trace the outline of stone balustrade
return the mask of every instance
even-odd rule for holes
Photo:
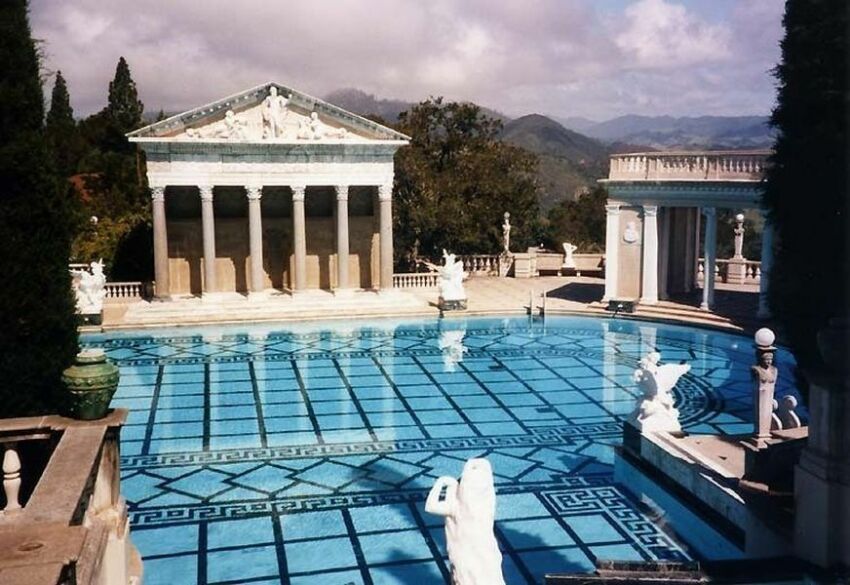
[[[499,274],[499,261],[500,257],[497,255],[465,255],[459,257],[463,264],[464,271],[470,275],[476,275],[495,276]]]
[[[393,274],[393,288],[411,288],[422,289],[435,288],[438,286],[439,276],[436,272],[428,272],[424,273],[399,273]]]
[[[105,286],[105,299],[124,301],[132,301],[150,298],[150,283],[138,282],[107,282]]]
[[[742,282],[738,282],[738,284],[754,285],[757,286],[761,280],[761,261],[743,260],[738,263],[743,265],[744,270]],[[726,283],[731,282],[729,266],[738,262],[733,259],[717,259],[715,262],[715,277],[717,281]],[[697,279],[698,283],[704,283],[705,271],[705,258],[699,258],[698,264]]]
[[[127,415],[127,410],[116,409],[99,421],[76,421],[57,416],[49,416],[0,420],[0,446],[3,450],[3,488],[0,501],[0,583],[7,585],[53,585],[65,583],[111,585],[138,583],[141,576],[141,560],[130,538],[126,504],[120,493],[119,434]]]
[[[770,151],[753,151],[671,152],[636,153],[611,155],[610,162],[609,180],[696,181],[757,181],[762,178]]]

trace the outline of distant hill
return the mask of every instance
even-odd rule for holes
[[[333,91],[322,98],[329,103],[363,116],[376,115],[391,123],[396,122],[400,113],[408,109],[415,104],[399,100],[378,98],[374,95],[355,88],[346,88]]]
[[[645,145],[662,150],[682,149],[687,150],[707,148],[720,149],[770,148],[774,140],[774,134],[768,123],[767,116],[739,116],[731,117],[715,116],[683,117],[626,115],[602,122],[594,123],[582,118],[569,118],[561,121],[566,125],[589,136],[609,143],[614,142]]]
[[[582,134],[567,129],[551,118],[537,114],[533,114],[512,120],[505,124],[501,139],[535,153],[540,157],[538,176],[543,192],[541,196],[541,206],[545,212],[564,198],[576,198],[581,192],[594,185],[597,179],[604,177],[607,173],[609,149],[601,143]]]

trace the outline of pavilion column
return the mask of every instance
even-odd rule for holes
[[[667,300],[669,296],[668,288],[669,284],[670,244],[670,237],[673,208],[665,208],[661,210],[661,218],[659,228],[659,235],[660,239],[659,250],[659,288],[658,295],[660,300]]]
[[[261,293],[265,288],[265,281],[263,267],[263,242],[261,202],[262,192],[262,186],[246,186],[246,192],[248,203],[249,238],[250,259],[250,293]]]
[[[757,317],[762,318],[770,318],[771,314],[768,301],[768,291],[769,287],[773,261],[774,229],[772,222],[765,218],[762,234],[760,270],[759,293],[759,302],[758,306]]]
[[[151,189],[152,205],[153,241],[155,279],[155,292],[157,298],[166,298],[170,295],[168,265],[168,249],[165,204],[165,187],[154,187]]]
[[[658,227],[657,220],[658,206],[643,205],[643,241],[642,250],[643,258],[642,281],[642,294],[640,300],[641,304],[656,304],[658,300]]]
[[[336,211],[336,224],[337,231],[336,235],[337,247],[337,289],[341,290],[349,288],[349,228],[348,205],[349,187],[346,185],[336,187],[337,210]]]
[[[619,226],[620,204],[607,204],[606,209],[607,216],[606,225],[605,273],[605,289],[603,302],[616,299],[618,295],[618,274],[619,266],[618,261],[620,224]]]
[[[204,283],[203,292],[206,293],[216,292],[217,288],[216,281],[216,270],[215,261],[216,257],[215,240],[214,210],[213,203],[213,186],[200,186],[199,188],[202,205],[201,215],[202,217],[202,230],[204,265]]]
[[[383,290],[390,290],[393,286],[393,251],[392,202],[392,182],[388,182],[378,187],[378,193],[380,208],[380,288]]]
[[[305,290],[307,285],[306,262],[306,233],[305,202],[306,186],[302,185],[291,186],[292,194],[293,238],[294,249],[293,286],[293,291],[301,291]]]
[[[704,272],[703,297],[700,308],[704,310],[710,310],[714,302],[715,275],[716,255],[716,233],[717,229],[716,210],[714,207],[707,207],[702,209],[705,217],[704,256]]]

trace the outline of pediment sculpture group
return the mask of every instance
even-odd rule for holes
[[[271,140],[277,139],[315,141],[326,139],[342,139],[353,137],[345,128],[332,126],[322,121],[315,110],[308,115],[301,114],[289,108],[289,99],[279,93],[277,88],[272,86],[260,106],[260,120],[251,120],[249,116],[235,113],[231,108],[226,111],[224,119],[208,127],[186,129],[186,136],[193,139],[210,138],[232,140],[250,140],[254,139]]]

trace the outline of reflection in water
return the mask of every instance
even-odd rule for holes
[[[457,364],[463,361],[463,355],[469,350],[462,344],[466,333],[465,327],[460,329],[446,330],[441,331],[438,343],[439,348],[443,354],[444,367],[447,372],[454,372]]]

